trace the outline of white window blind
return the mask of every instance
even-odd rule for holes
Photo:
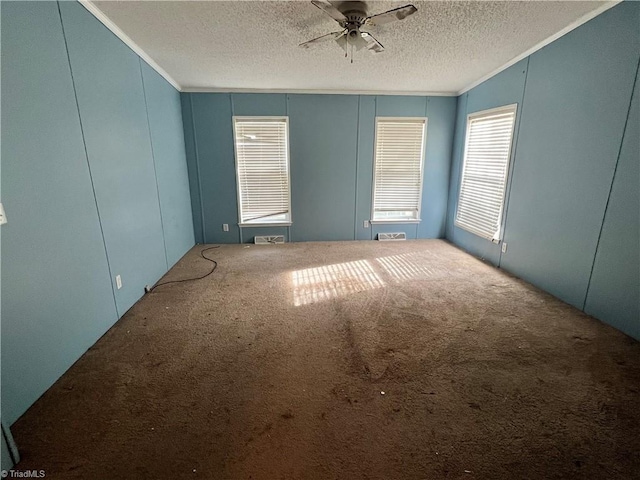
[[[382,117],[376,119],[376,132],[374,174],[374,187],[372,221],[418,221],[420,212],[426,128],[426,118],[386,118]]]
[[[476,113],[468,116],[464,161],[455,223],[462,228],[480,236],[496,242],[501,239],[501,226],[505,192],[516,113],[516,104]]]
[[[234,130],[240,218],[240,224],[291,223],[290,207],[288,123],[287,117],[234,117]]]

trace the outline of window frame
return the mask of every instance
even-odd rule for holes
[[[421,223],[421,213],[426,156],[426,151],[428,128],[428,117],[407,117],[375,116],[375,123],[374,144],[373,161],[373,172],[371,202],[371,214],[369,223],[373,225],[380,224],[417,224]],[[398,121],[408,123],[421,121],[423,125],[423,130],[421,151],[420,172],[419,198],[417,207],[416,218],[396,219],[375,219],[376,170],[377,166],[378,136],[378,124],[385,121]]]
[[[456,211],[454,217],[454,225],[459,228],[474,235],[487,240],[495,244],[502,242],[504,232],[505,208],[507,192],[509,187],[509,181],[515,146],[515,137],[518,119],[518,103],[513,103],[505,105],[475,112],[468,114],[465,129],[465,141],[463,153],[463,161],[458,186],[458,195],[456,206]],[[513,125],[511,131],[508,155],[504,176],[504,190],[502,195],[498,219],[499,223],[497,232],[492,236],[488,236],[481,232],[466,225],[459,223],[458,218],[460,203],[460,197],[462,190],[462,185],[467,165],[467,154],[470,137],[470,122],[475,119],[480,118],[501,112],[510,112],[513,111]]]
[[[288,227],[292,225],[293,221],[291,203],[291,173],[290,150],[289,116],[232,116],[233,138],[233,143],[235,163],[236,184],[236,188],[238,207],[238,226],[242,228],[247,227]],[[266,121],[278,122],[279,121],[284,121],[286,134],[286,145],[287,189],[287,198],[288,216],[287,220],[281,221],[273,221],[247,222],[242,220],[242,196],[240,178],[238,155],[238,150],[236,142],[236,124],[237,120]]]

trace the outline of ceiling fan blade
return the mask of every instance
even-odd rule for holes
[[[346,17],[335,7],[327,0],[311,0],[312,4],[323,11],[336,21],[340,23],[347,21]]]
[[[416,7],[410,4],[390,10],[389,11],[367,17],[364,23],[367,25],[375,26],[382,25],[398,20],[402,20],[407,17],[413,14],[417,11]]]
[[[383,45],[378,42],[371,34],[366,32],[362,32],[362,37],[366,43],[366,48],[375,53],[380,53],[384,51]]]
[[[347,50],[347,37],[346,33],[343,33],[343,34],[336,38],[335,40],[338,45],[345,51],[346,54]]]
[[[299,47],[306,48],[310,46],[321,42],[338,38],[338,36],[342,35],[345,31],[337,31],[339,32],[334,32],[326,34],[308,41],[300,44],[299,43]]]

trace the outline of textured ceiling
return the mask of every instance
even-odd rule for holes
[[[349,63],[340,47],[332,41],[306,49],[296,46],[301,42],[340,29],[336,22],[307,1],[159,1],[94,1],[94,5],[128,36],[184,89],[351,91],[430,92],[451,93],[460,91],[606,3],[591,1],[500,1],[445,2],[413,1],[419,12],[402,21],[368,29],[387,49],[379,55],[364,51],[355,53],[353,65]],[[405,1],[368,1],[368,14],[378,13],[410,2]]]

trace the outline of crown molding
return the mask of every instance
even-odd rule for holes
[[[260,93],[283,94],[311,94],[356,95],[399,96],[435,96],[454,97],[458,95],[456,91],[446,92],[411,91],[367,90],[342,90],[338,89],[334,90],[322,89],[258,89],[203,87],[184,87],[181,91],[185,93]]]
[[[575,29],[584,24],[613,7],[622,2],[624,0],[612,0],[586,14],[570,24],[566,27],[558,32],[552,35],[528,50],[512,59],[500,67],[487,74],[458,91],[456,95],[461,95],[465,93],[513,65],[560,38]]]
[[[139,46],[127,35],[90,0],[78,0],[81,5],[86,9],[99,21],[152,68],[177,90],[182,91],[181,86],[161,67]]]

